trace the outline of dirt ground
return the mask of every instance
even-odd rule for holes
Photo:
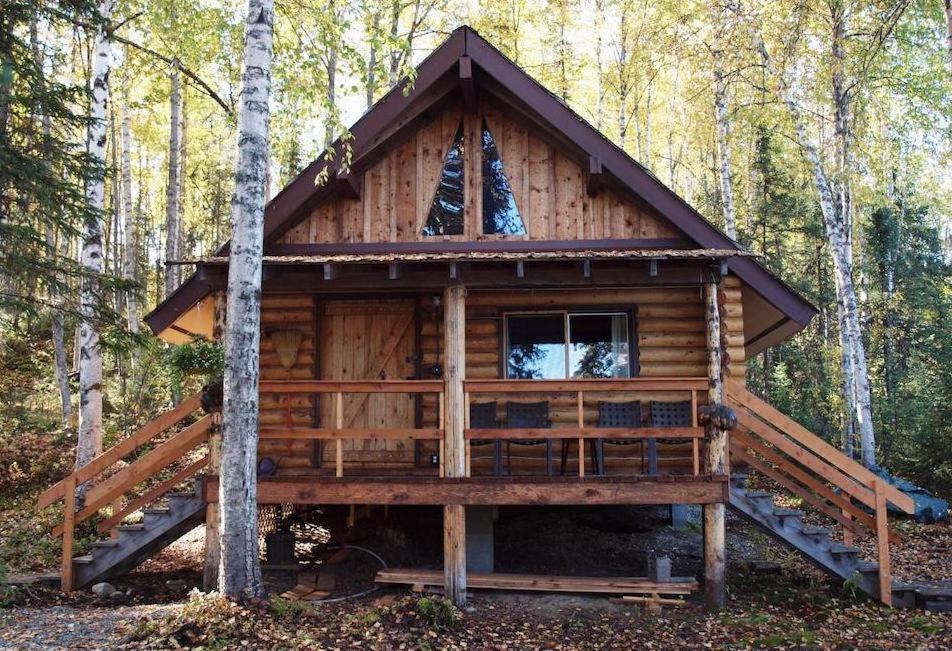
[[[378,589],[361,599],[311,605],[281,601],[244,609],[203,596],[187,597],[192,588],[201,586],[202,531],[201,527],[128,575],[113,582],[123,595],[103,600],[85,591],[66,596],[39,584],[22,589],[17,606],[0,612],[0,649],[235,648],[244,648],[491,649],[767,648],[822,648],[947,649],[952,647],[952,615],[887,610],[870,601],[857,598],[746,523],[729,518],[729,608],[721,614],[706,614],[695,595],[684,606],[667,608],[660,618],[637,606],[616,604],[606,597],[521,593],[472,593],[468,608],[441,619],[439,598],[420,598],[397,586]],[[495,554],[497,571],[587,575],[644,576],[649,554],[670,555],[675,575],[698,575],[701,568],[701,536],[698,529],[673,530],[656,510],[642,507],[616,508],[500,509],[496,526]],[[391,509],[386,519],[379,510],[348,532],[335,524],[312,536],[316,542],[301,559],[307,568],[320,568],[331,546],[346,543],[374,551],[391,566],[438,567],[440,563],[440,513],[438,509]],[[330,598],[339,598],[374,588],[373,576],[380,563],[370,555],[354,550],[337,571],[342,577]],[[939,549],[949,538],[949,525],[934,525],[908,538]],[[949,554],[939,562],[922,564],[934,577],[948,577]],[[273,593],[286,588],[271,580]]]

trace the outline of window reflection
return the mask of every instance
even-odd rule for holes
[[[629,378],[629,346],[626,314],[578,314],[569,316],[569,364],[572,378]]]
[[[483,215],[483,234],[500,234],[523,235],[526,231],[517,207],[513,193],[499,156],[495,142],[483,119],[482,132]]]
[[[514,379],[563,379],[565,375],[565,357],[566,341],[564,329],[564,318],[562,314],[515,316],[508,317],[508,377]]]
[[[453,144],[447,153],[441,175],[428,218],[423,230],[425,236],[444,235],[459,235],[464,233],[464,148],[461,122],[454,137]]]
[[[508,316],[506,320],[507,332],[507,377],[514,379],[616,378],[630,378],[630,350],[627,313],[565,313],[557,313]]]

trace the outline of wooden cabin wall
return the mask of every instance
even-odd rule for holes
[[[315,377],[316,344],[315,337],[316,314],[314,297],[310,295],[266,295],[262,295],[260,352],[260,374],[262,380],[311,379]],[[292,396],[289,414],[287,396],[262,394],[260,405],[260,427],[280,427],[285,425],[289,416],[297,426],[312,426],[314,418],[313,398],[306,395]],[[278,464],[278,474],[291,474],[311,468],[312,443],[308,441],[296,441],[262,440],[259,444],[259,457],[272,457]],[[297,357],[293,366],[286,370],[281,364],[269,334],[276,328],[296,329],[302,331],[302,339]]]
[[[442,363],[442,308],[435,306],[431,296],[421,297],[416,307],[409,301],[328,301],[319,306],[311,295],[264,295],[262,304],[261,379],[309,379],[317,377],[317,358],[323,359],[323,376],[356,379],[370,372],[396,377],[413,375],[407,360],[412,357],[419,328],[420,366],[424,371]],[[625,308],[635,305],[639,369],[641,377],[686,377],[707,375],[702,297],[700,288],[645,288],[526,292],[472,292],[467,300],[466,349],[468,379],[492,379],[502,377],[502,318],[506,311],[606,306]],[[723,281],[721,303],[726,374],[744,380],[743,320],[740,281],[731,275]],[[368,441],[348,446],[345,455],[346,467],[413,468],[415,460],[413,446],[410,441],[387,441],[381,446]],[[277,459],[281,475],[309,473],[315,468],[314,445],[308,441],[268,441],[260,442],[260,455]],[[410,426],[414,411],[409,401],[372,398],[364,411],[369,421],[360,426]],[[269,335],[274,328],[297,328],[304,334],[295,366],[286,371],[280,364]],[[283,426],[288,420],[288,404],[285,396],[262,395],[261,426]],[[577,418],[574,395],[549,396],[553,427],[573,427]],[[296,425],[305,426],[315,421],[315,409],[309,395],[292,397],[290,417]],[[374,344],[386,348],[398,328],[403,334],[383,370],[365,368],[375,364]],[[436,426],[436,396],[426,396],[421,402],[421,425]],[[585,408],[587,422],[597,421],[597,400],[622,398],[603,394],[588,395]],[[689,395],[639,393],[624,397],[643,401],[687,399]],[[473,398],[477,401],[496,399],[500,406],[498,417],[503,422],[505,395]],[[425,443],[418,452],[423,459],[436,450],[434,443]],[[333,462],[333,448],[326,445],[322,455],[324,466]],[[334,331],[342,334],[341,346],[330,346]],[[418,314],[419,322],[403,328],[410,313]],[[332,416],[326,400],[320,414],[324,420]],[[543,399],[538,396],[519,396],[516,400]],[[326,343],[319,357],[316,342]],[[321,337],[314,338],[317,327],[323,328]],[[619,448],[626,455],[633,451]]]
[[[464,114],[458,105],[449,106],[362,173],[362,200],[336,199],[316,207],[311,214],[279,239],[282,243],[386,242],[497,239],[503,236],[482,234],[481,122],[484,116],[495,142],[527,232],[526,239],[543,240],[634,238],[676,238],[682,235],[670,222],[634,195],[605,187],[593,197],[586,193],[586,170],[531,126],[487,104],[479,114]],[[465,228],[462,236],[426,237],[421,233],[430,210],[446,154],[452,143],[462,117],[464,126],[465,154]],[[509,239],[523,239],[518,236],[504,236]]]
[[[636,339],[641,377],[706,377],[706,338],[701,288],[645,288],[524,292],[472,292],[467,298],[466,351],[468,379],[490,379],[503,377],[502,325],[504,312],[511,311],[587,308],[601,306],[624,309],[636,306]],[[740,280],[731,276],[724,280],[721,296],[725,373],[734,378],[744,379],[743,321]],[[499,423],[505,422],[504,403],[511,399],[518,401],[549,400],[552,427],[575,427],[578,421],[575,394],[506,396],[501,394],[472,397],[473,402],[497,401]],[[424,311],[421,330],[422,363],[425,368],[441,363],[442,329],[439,312]],[[690,393],[633,392],[624,396],[594,393],[585,396],[585,419],[589,424],[597,421],[598,400],[689,400]],[[683,471],[690,467],[690,457],[684,456],[685,446],[662,449],[663,458],[669,459],[668,467]],[[516,466],[538,467],[540,449],[518,449],[513,461]],[[423,404],[423,421],[428,427],[437,423],[436,399],[426,399]],[[634,461],[631,456],[640,446],[618,446],[612,459]],[[473,453],[478,466],[488,467],[488,456]],[[575,455],[570,455],[570,467],[577,468]],[[700,394],[699,403],[706,403],[706,395]],[[428,454],[434,446],[428,443],[424,448]]]

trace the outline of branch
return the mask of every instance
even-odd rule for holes
[[[234,117],[232,108],[205,82],[187,67],[183,65],[179,59],[168,57],[151,49],[116,34],[112,32],[112,38],[118,42],[127,45],[162,61],[171,66],[175,67],[187,77],[197,84],[204,93],[218,104],[219,104],[229,117]]]

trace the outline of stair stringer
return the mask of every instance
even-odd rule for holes
[[[748,497],[746,489],[731,486],[729,506],[737,513],[743,516],[771,536],[799,553],[818,568],[833,577],[841,580],[851,582],[868,595],[879,599],[878,573],[860,569],[869,566],[863,564],[856,555],[833,554],[834,544],[829,541],[818,540],[818,536],[804,533],[802,522],[784,522],[773,514],[774,506],[772,499],[753,499]]]
[[[200,483],[194,493],[166,495],[171,507],[167,510],[146,510],[142,524],[119,528],[118,537],[111,541],[104,541],[98,546],[94,545],[91,555],[74,559],[75,587],[80,588],[125,574],[205,521],[206,503],[200,495]]]

